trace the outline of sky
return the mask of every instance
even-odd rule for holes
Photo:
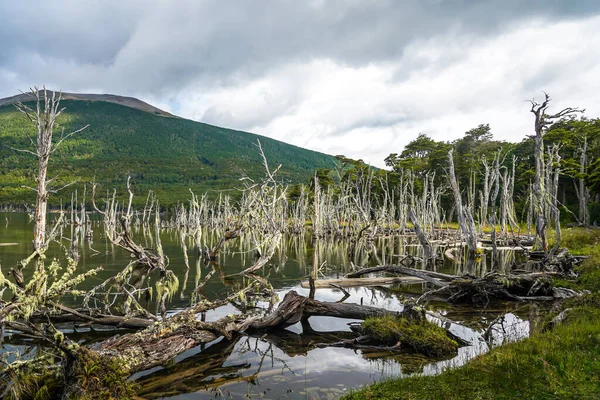
[[[24,1],[0,0],[0,97],[12,96],[35,85],[71,92],[104,93],[133,96],[185,118],[268,136],[288,143],[334,155],[342,154],[381,167],[389,153],[398,153],[421,132],[437,140],[455,140],[477,125],[489,123],[496,139],[518,141],[533,132],[533,118],[528,100],[542,98],[544,90],[552,96],[551,111],[569,106],[585,108],[587,117],[600,117],[600,0],[243,0],[154,0],[85,0]]]

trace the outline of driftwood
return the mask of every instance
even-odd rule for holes
[[[36,323],[46,323],[49,321],[55,324],[62,323],[79,323],[93,325],[108,326],[112,326],[120,328],[133,329],[144,329],[155,323],[154,319],[142,317],[132,317],[117,315],[106,314],[97,309],[90,309],[86,308],[74,309],[57,304],[55,304],[55,310],[51,310],[37,311],[30,317],[30,321]]]
[[[414,274],[417,273],[425,275],[429,277],[447,281],[450,281],[459,277],[460,276],[448,274],[425,270],[419,270],[406,267],[399,266],[393,265],[383,265],[363,269],[346,275],[347,278],[357,278],[366,274],[378,272],[388,272],[398,274],[405,274],[415,276]]]
[[[208,258],[211,260],[215,260],[217,259],[221,249],[227,241],[231,240],[238,237],[241,233],[241,226],[237,226],[234,230],[226,230],[224,234],[221,237],[219,241],[208,254]]]
[[[446,296],[447,302],[458,303],[480,304],[484,306],[495,300],[525,301],[532,300],[553,300],[572,297],[580,294],[570,289],[554,287],[549,274],[538,273],[515,275],[493,272],[479,278],[464,276],[452,281],[447,286],[429,291],[419,298],[417,304],[433,295],[440,296]]]
[[[231,340],[237,335],[244,332],[263,331],[291,325],[311,316],[326,316],[364,320],[368,317],[391,315],[400,315],[401,313],[380,308],[355,304],[321,302],[301,296],[294,291],[289,291],[277,309],[272,313],[262,318],[239,316],[228,316],[213,322],[205,322],[196,320],[195,314],[220,305],[224,305],[224,301],[210,305],[198,305],[160,322],[156,322],[141,332],[114,337],[91,347],[93,351],[104,357],[117,357],[123,359],[130,373],[155,367],[163,364],[185,351],[202,344],[211,342],[222,336],[227,340]]]
[[[317,301],[300,295],[296,292],[292,290],[286,294],[283,300],[275,311],[266,317],[257,319],[251,319],[243,323],[240,328],[240,331],[265,330],[277,327],[283,327],[295,324],[303,318],[308,318],[312,316],[324,316],[355,319],[365,319],[369,317],[375,317],[389,315],[400,315],[399,312],[391,311],[376,307],[347,303],[334,303]]]
[[[314,283],[315,288],[331,288],[337,285],[344,287],[357,287],[376,286],[393,284],[398,283],[407,283],[411,284],[416,283],[424,283],[425,281],[420,278],[414,277],[379,277],[377,278],[355,278],[333,279],[323,279],[315,280]],[[302,288],[310,288],[310,281],[304,281],[300,283]]]
[[[347,275],[348,278],[355,278],[369,273],[380,272],[388,272],[396,274],[407,275],[416,277],[438,288],[446,286],[446,283],[440,281],[440,279],[449,280],[457,278],[457,276],[444,274],[425,270],[419,270],[402,266],[388,265],[386,266],[379,266],[371,268],[367,268]]]
[[[415,233],[421,244],[424,252],[424,265],[430,265],[435,263],[435,254],[429,241],[425,233],[420,225],[417,217],[414,211],[411,208],[408,215],[410,220],[414,227]]]
[[[547,271],[553,271],[558,272],[566,276],[575,276],[574,268],[589,257],[583,256],[573,256],[567,249],[563,248],[558,250],[555,254],[547,254],[541,255],[542,260],[538,264],[538,268]],[[540,254],[537,252],[530,254],[531,257],[539,257]]]

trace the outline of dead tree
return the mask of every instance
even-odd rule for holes
[[[546,114],[549,104],[551,100],[549,94],[544,93],[544,100],[541,104],[533,100],[530,101],[532,106],[530,112],[534,114],[534,124],[535,134],[534,139],[535,177],[532,197],[536,231],[534,249],[546,251],[547,249],[546,235],[545,231],[547,223],[547,217],[544,212],[549,201],[549,194],[544,181],[545,172],[544,151],[543,137],[546,132],[548,127],[561,118],[578,113],[582,113],[586,110],[568,107],[554,114]]]
[[[423,248],[424,254],[424,259],[423,263],[425,267],[435,264],[435,254],[432,248],[431,244],[423,230],[420,225],[417,217],[412,208],[409,212],[409,218],[414,227],[415,232]]]
[[[34,150],[24,149],[14,149],[18,151],[31,154],[38,158],[37,189],[29,188],[37,192],[34,222],[34,237],[33,241],[34,251],[43,254],[46,243],[46,219],[47,205],[49,194],[61,190],[47,187],[55,178],[47,179],[47,172],[49,160],[51,155],[63,141],[87,128],[89,125],[66,134],[63,131],[57,143],[52,145],[53,132],[57,119],[66,108],[60,108],[61,92],[57,93],[53,91],[48,92],[44,86],[42,90],[35,87],[28,92],[28,97],[35,102],[35,110],[21,101],[17,102],[16,107],[21,113],[25,114],[30,121],[36,125],[36,138],[27,135]]]
[[[475,224],[470,209],[464,206],[463,207],[460,189],[455,174],[453,156],[453,152],[451,149],[448,154],[449,162],[449,172],[450,182],[454,197],[457,211],[459,226],[465,241],[466,241],[469,252],[474,255],[477,249],[477,234]]]
[[[95,197],[96,186],[95,182],[92,187],[92,204],[95,211],[102,215],[105,221],[106,236],[111,243],[122,248],[135,256],[138,264],[146,267],[149,273],[158,268],[163,274],[165,271],[165,261],[160,244],[159,229],[159,209],[158,202],[156,202],[155,221],[155,226],[157,246],[155,252],[145,248],[133,240],[130,230],[130,223],[133,214],[131,210],[133,195],[130,184],[130,177],[128,177],[127,184],[127,189],[129,196],[128,206],[124,213],[119,220],[121,231],[117,232],[116,227],[111,225],[112,223],[116,224],[117,218],[117,210],[114,204],[115,195],[113,194],[112,201],[107,202],[107,211],[100,210],[96,204]]]
[[[578,210],[578,217],[579,223],[587,227],[590,223],[590,216],[588,207],[590,199],[590,191],[585,182],[585,177],[588,163],[587,158],[587,149],[588,145],[587,141],[587,137],[584,137],[583,143],[577,150],[580,154],[579,173],[575,182],[575,189],[579,205]]]

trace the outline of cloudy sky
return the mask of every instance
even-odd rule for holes
[[[167,1],[131,0],[92,0],[22,1],[0,0],[0,97],[10,96],[37,84],[72,92],[110,93],[133,96],[184,117],[226,127],[258,133],[310,149],[362,159],[380,167],[391,152],[398,152],[421,132],[439,140],[453,140],[480,123],[490,123],[496,138],[517,141],[532,132],[532,119],[525,100],[541,96],[542,89],[552,94],[554,107],[575,106],[586,108],[588,117],[600,117],[600,0],[309,0]]]

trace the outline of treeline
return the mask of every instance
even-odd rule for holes
[[[392,153],[384,161],[391,171],[373,169],[361,160],[354,160],[338,155],[338,168],[318,169],[315,173],[322,188],[332,187],[335,192],[343,182],[352,185],[368,180],[371,201],[381,204],[391,191],[399,190],[398,185],[405,181],[408,173],[414,181],[415,196],[422,194],[426,183],[442,190],[441,208],[448,213],[452,212],[454,203],[448,181],[448,152],[453,149],[455,171],[465,202],[477,210],[483,206],[485,192],[495,190],[485,186],[490,184],[489,174],[495,163],[499,163],[500,171],[497,190],[501,192],[504,186],[511,185],[509,193],[514,204],[514,212],[518,221],[525,222],[530,202],[531,187],[535,177],[534,138],[528,136],[518,143],[495,140],[489,124],[482,124],[464,133],[463,137],[454,141],[437,141],[422,133],[408,144],[401,153]],[[582,224],[600,224],[600,119],[571,118],[561,120],[549,127],[544,138],[548,174],[557,172],[558,181],[553,194],[560,209],[562,222]],[[289,190],[292,201],[300,193],[301,185],[296,185]],[[502,195],[496,195],[494,205],[501,210]],[[307,183],[311,189],[314,185],[314,179]]]

